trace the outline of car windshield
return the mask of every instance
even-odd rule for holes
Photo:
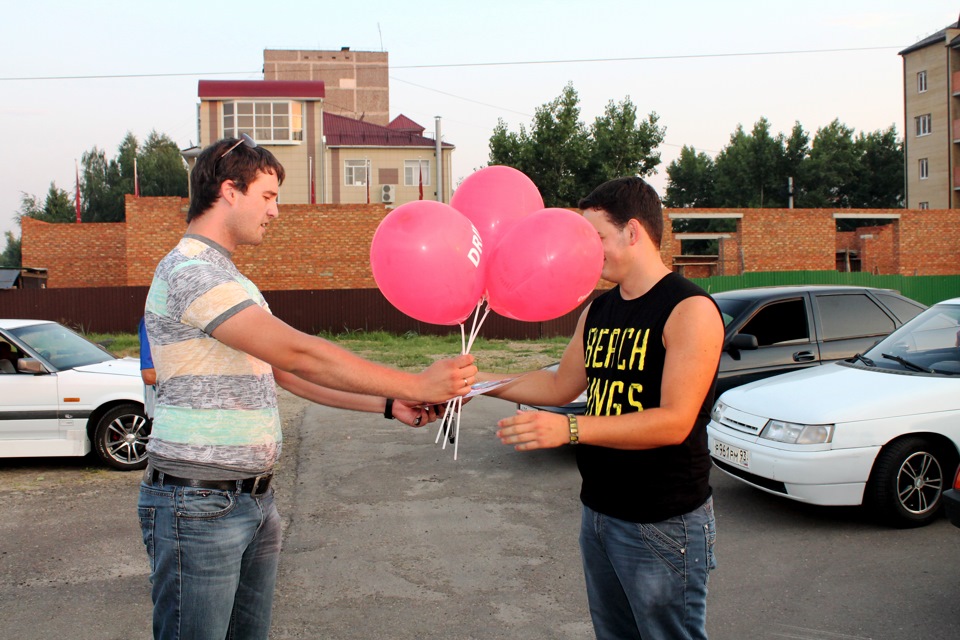
[[[734,298],[727,298],[715,297],[714,299],[721,310],[724,326],[728,326],[735,318],[739,317],[742,313],[752,302],[751,300],[746,300]]]
[[[928,309],[890,335],[868,351],[865,356],[874,361],[878,367],[899,370],[917,371],[953,375],[960,375],[960,305],[938,305]]]
[[[17,328],[9,331],[14,337],[48,362],[57,370],[65,370],[115,359],[113,355],[101,347],[89,341],[63,326],[55,323],[44,323]]]

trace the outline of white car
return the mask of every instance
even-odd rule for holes
[[[144,415],[144,388],[137,359],[117,357],[56,322],[35,320],[0,320],[0,457],[84,456],[93,450],[98,459],[110,467],[123,470],[143,468],[146,464],[146,447],[150,426]]]
[[[709,447],[715,465],[732,476],[766,492],[817,505],[866,505],[887,523],[898,527],[923,526],[937,517],[960,460],[960,297],[927,309],[866,352],[848,360],[773,377],[731,389],[722,395],[715,405],[708,428]]]

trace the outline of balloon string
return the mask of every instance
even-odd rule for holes
[[[463,396],[458,396],[447,401],[435,441],[435,445],[443,438],[442,450],[446,447],[448,440],[454,444],[454,460],[457,460],[458,456],[460,417],[463,401]],[[466,338],[464,322],[460,322],[461,338],[461,354],[468,354],[472,347],[482,325],[490,311],[488,305],[483,314],[480,318],[480,310],[484,305],[485,299],[481,297],[474,312],[469,341]],[[451,437],[451,429],[453,429],[453,436]],[[454,427],[454,418],[456,422]]]
[[[490,308],[487,306],[482,317],[478,323],[475,322],[475,327],[471,331],[470,341],[468,342],[467,349],[467,354],[472,347],[475,340],[478,337],[480,328],[490,312]]]

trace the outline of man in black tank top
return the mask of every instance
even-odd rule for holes
[[[709,477],[710,465],[706,429],[713,400],[724,326],[718,309],[706,292],[665,267],[659,252],[663,221],[659,196],[642,178],[616,178],[598,187],[578,204],[601,238],[604,254],[602,277],[616,285],[585,309],[557,370],[534,371],[490,394],[510,401],[536,405],[564,405],[587,389],[588,401],[586,416],[565,416],[548,412],[520,412],[499,422],[498,438],[520,451],[576,444],[581,480],[582,517],[580,542],[590,610],[597,638],[706,638],[706,596],[709,571],[714,567],[715,524]],[[482,373],[479,380],[503,377]]]

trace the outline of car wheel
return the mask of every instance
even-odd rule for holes
[[[894,442],[883,449],[876,460],[866,491],[865,502],[881,520],[895,527],[906,528],[924,526],[930,523],[938,516],[942,503],[942,493],[950,479],[946,478],[947,456],[942,449],[926,439],[915,436]]]
[[[96,455],[106,465],[119,470],[132,470],[145,468],[147,461],[146,447],[151,425],[138,404],[124,404],[111,409],[102,416],[95,429],[93,438]]]

